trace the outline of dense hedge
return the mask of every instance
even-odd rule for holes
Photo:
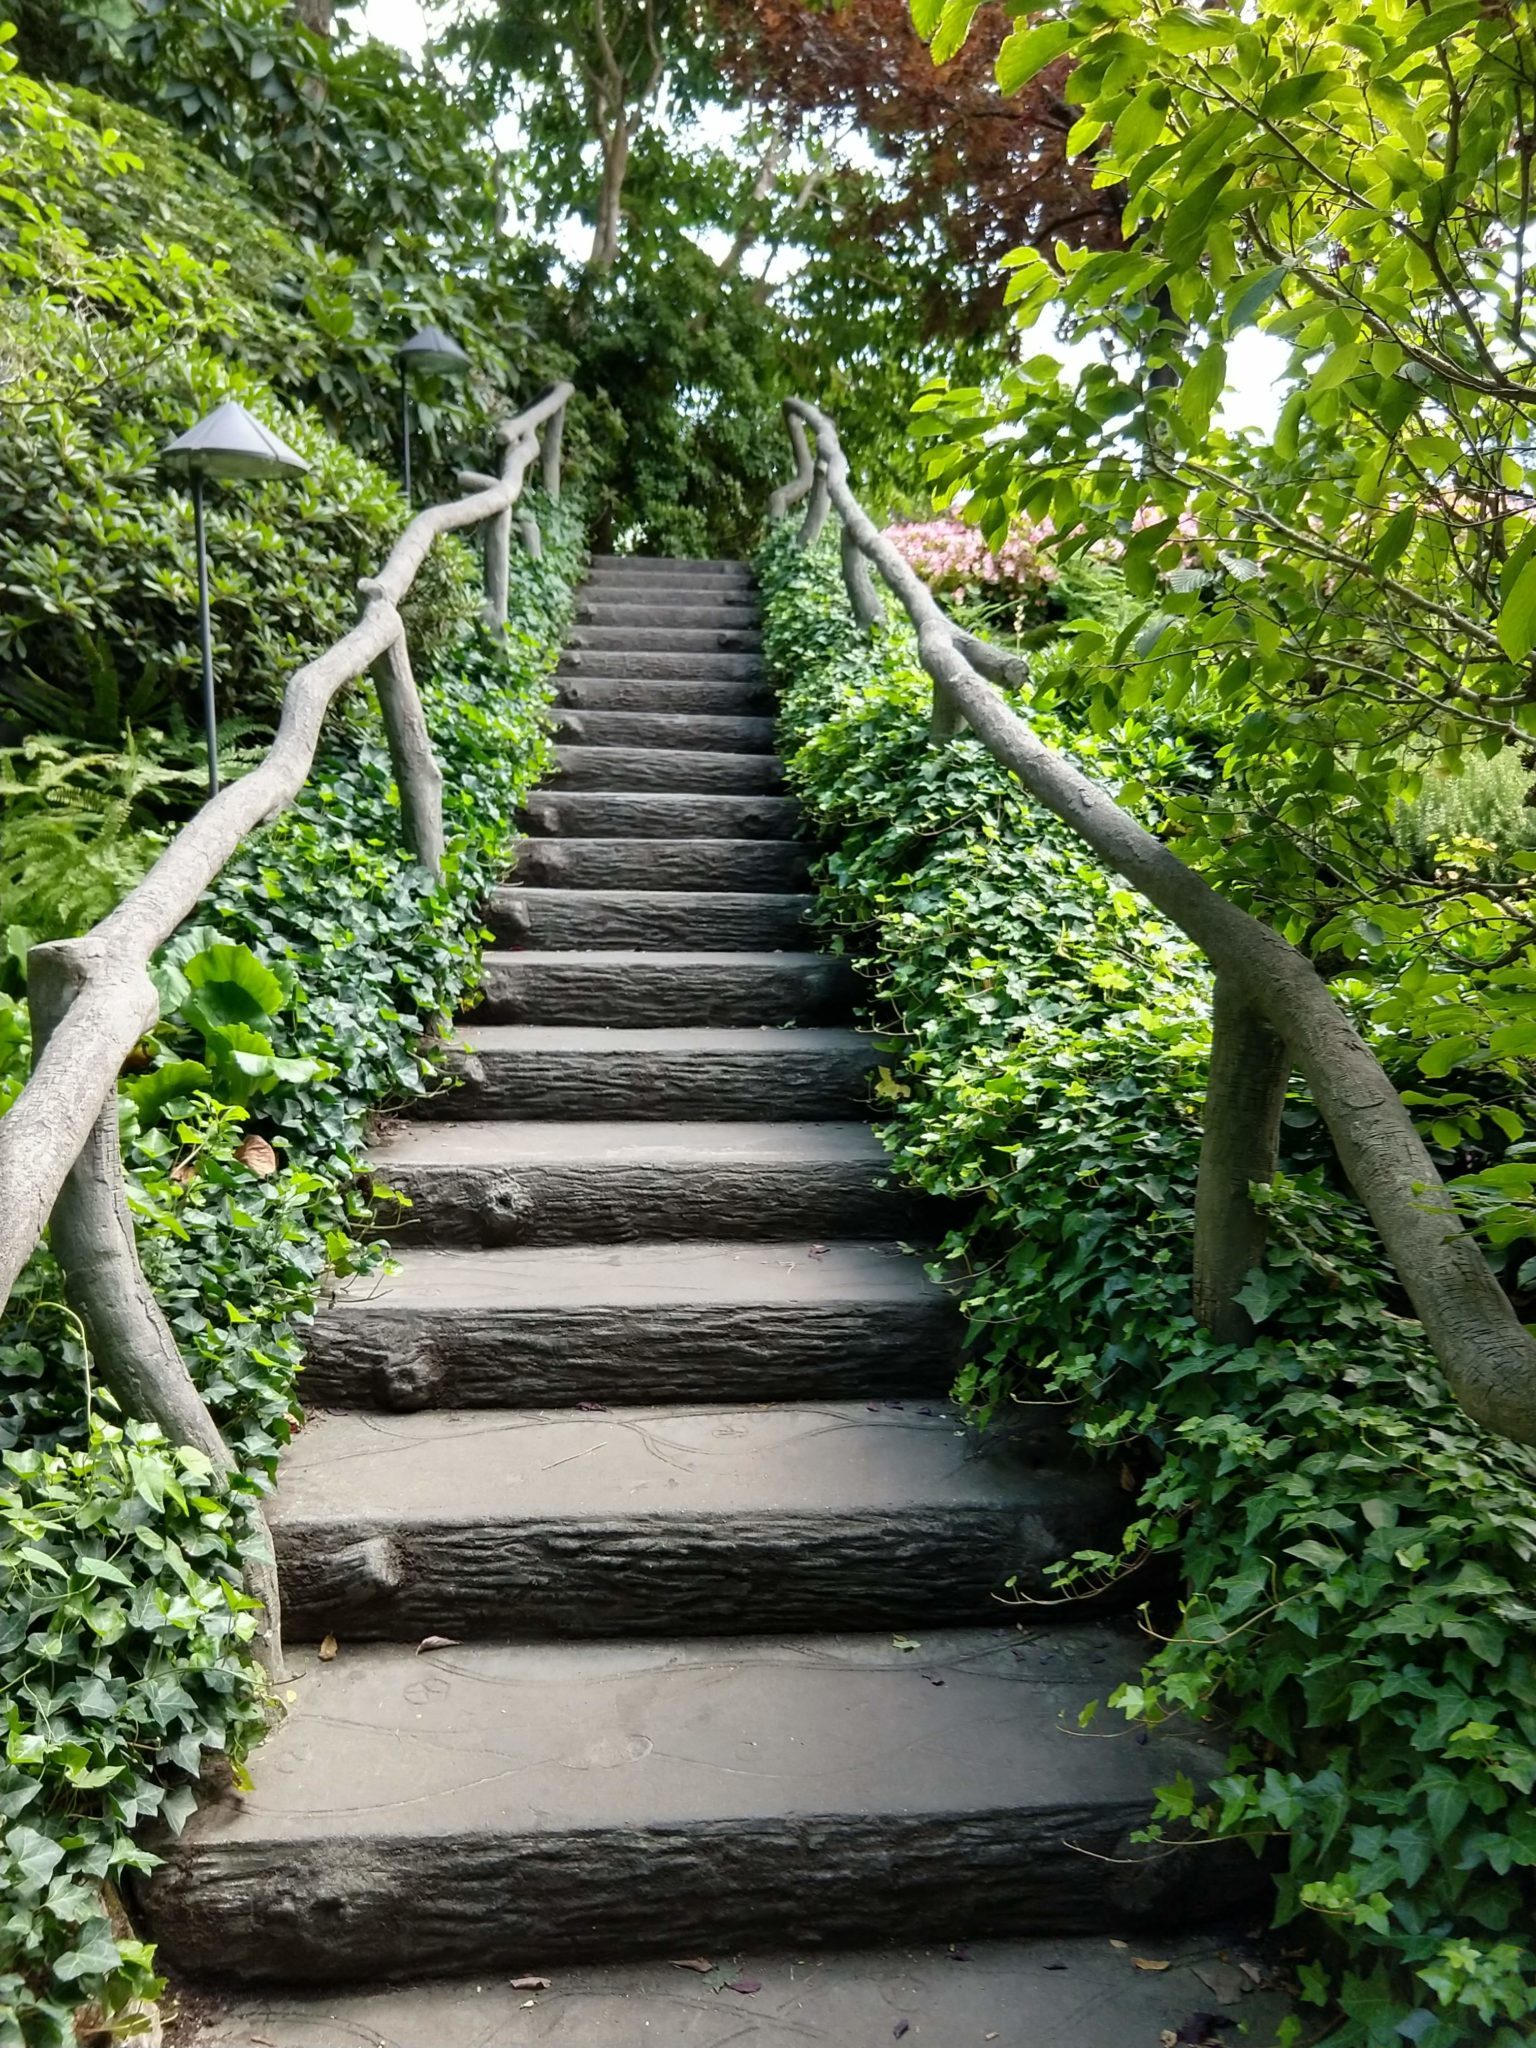
[[[1188,1299],[1191,1219],[1208,1030],[1208,978],[1193,952],[967,737],[937,752],[925,743],[928,689],[905,631],[861,637],[848,613],[830,544],[802,556],[784,526],[762,553],[768,659],[782,684],[782,734],[790,781],[825,846],[818,877],[828,937],[870,972],[875,1021],[892,1036],[884,1138],[898,1168],[916,1186],[971,1202],[943,1244],[939,1271],[957,1291],[971,1327],[959,1392],[978,1418],[1021,1400],[1071,1401],[1083,1444],[1120,1463],[1140,1497],[1123,1556],[1079,1559],[1068,1569],[1093,1583],[1149,1551],[1178,1551],[1185,1589],[1176,1613],[1158,1616],[1143,1680],[1114,1700],[1131,1719],[1221,1712],[1233,1732],[1228,1772],[1213,1788],[1168,1787],[1165,1826],[1249,1840],[1277,1871],[1279,1919],[1303,1917],[1318,1959],[1300,1973],[1335,2048],[1516,2048],[1536,2021],[1536,1809],[1536,1608],[1529,1591],[1536,1540],[1536,1459],[1473,1426],[1453,1404],[1360,1211],[1340,1186],[1307,1101],[1290,1103],[1282,1174],[1269,1194],[1273,1247],[1245,1290],[1259,1333],[1246,1349],[1218,1346],[1194,1323]],[[1134,758],[1039,715],[1041,732],[1110,783],[1154,792],[1188,765],[1147,739]]]
[[[251,1539],[250,1505],[265,1492],[292,1422],[302,1339],[324,1272],[378,1256],[357,1242],[368,1209],[358,1153],[369,1111],[423,1093],[435,1072],[425,1033],[475,986],[478,958],[477,900],[505,863],[512,811],[545,762],[544,683],[563,633],[578,546],[575,511],[536,505],[545,529],[546,559],[514,563],[511,636],[465,643],[424,687],[427,715],[445,772],[449,853],[439,888],[402,855],[388,759],[375,724],[358,713],[292,810],[256,837],[206,898],[193,927],[161,955],[167,1019],[130,1063],[121,1098],[142,1258],[197,1378],[242,1465],[233,1494],[217,1498],[198,1459],[117,1410],[98,1387],[46,1254],[27,1269],[0,1341],[0,1521],[0,1688],[10,1720],[0,1779],[0,2048],[71,2042],[75,2006],[152,1991],[152,1957],[108,1917],[101,1893],[148,1859],[135,1834],[152,1819],[177,1825],[192,1810],[196,1777],[221,1753],[236,1767],[265,1725],[265,1687],[248,1651],[253,1620],[236,1588]],[[1,1017],[0,1103],[25,1066],[19,1011]],[[240,994],[260,1021],[236,1030],[209,999],[219,989]]]

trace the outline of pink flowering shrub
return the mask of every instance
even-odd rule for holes
[[[1009,608],[1017,614],[1038,613],[1046,604],[1058,570],[1042,546],[1053,530],[1047,522],[1037,526],[1016,524],[998,551],[989,550],[978,529],[954,518],[936,518],[928,521],[894,524],[884,534],[934,592],[964,602],[973,600]]]

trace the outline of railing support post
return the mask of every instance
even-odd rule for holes
[[[373,666],[375,686],[388,741],[401,808],[403,836],[411,853],[436,881],[441,876],[445,847],[442,805],[443,776],[431,744],[402,626]],[[358,586],[368,597],[370,578]]]
[[[929,736],[931,745],[941,746],[957,736],[964,729],[965,721],[959,709],[946,694],[936,679],[932,687],[932,705],[930,717]]]
[[[843,577],[851,608],[860,627],[868,632],[884,624],[886,615],[869,561],[857,545],[845,524],[841,528],[840,545]]]
[[[1247,1276],[1262,1261],[1267,1235],[1265,1218],[1251,1197],[1251,1185],[1271,1182],[1277,1169],[1280,1122],[1292,1062],[1285,1042],[1221,974],[1215,979],[1212,1038],[1195,1209],[1193,1299],[1196,1318],[1221,1342],[1243,1344],[1253,1336],[1252,1318],[1236,1298]]]
[[[57,1196],[51,1216],[50,1243],[63,1275],[67,1297],[80,1318],[97,1369],[126,1414],[154,1423],[171,1443],[194,1448],[207,1459],[218,1482],[226,1482],[235,1464],[143,1273],[127,1203],[119,1135],[116,1091],[101,1109]],[[34,1041],[34,1065],[95,967],[105,966],[103,943],[89,938],[39,944],[28,955],[28,1002]],[[264,1667],[274,1679],[281,1675],[281,1621],[275,1566],[265,1560],[245,1565],[245,1589],[264,1604],[264,1620],[256,1645]],[[143,971],[130,982],[118,984],[118,1000],[148,1031],[158,1016],[157,992]]]
[[[541,444],[542,479],[545,490],[552,502],[558,502],[560,497],[561,457],[565,411],[563,406],[551,418],[544,428]]]
[[[814,476],[809,503],[798,536],[798,544],[802,549],[813,545],[819,537],[829,512],[831,502],[826,463],[818,458],[814,467]]]
[[[530,514],[522,514],[517,521],[520,542],[529,558],[534,561],[541,560],[543,555],[542,536],[537,520]]]
[[[813,459],[804,422],[793,412],[786,410],[785,420],[795,457],[796,467],[794,476],[769,496],[769,518],[775,521],[786,516],[792,505],[810,489],[812,481]]]

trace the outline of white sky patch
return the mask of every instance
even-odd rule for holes
[[[429,35],[428,23],[420,0],[364,0],[353,12],[353,17],[360,31],[419,59]]]

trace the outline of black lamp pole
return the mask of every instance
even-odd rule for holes
[[[402,467],[402,485],[408,504],[412,499],[410,375],[413,369],[442,375],[463,376],[472,366],[470,357],[445,331],[434,325],[427,325],[414,333],[395,351],[401,377]]]
[[[309,464],[236,401],[226,401],[199,421],[162,451],[162,463],[188,477],[192,494],[197,569],[202,702],[207,758],[209,799],[219,793],[217,715],[205,511],[206,477],[259,480],[303,474]]]
[[[217,711],[215,699],[211,615],[204,507],[204,472],[200,466],[190,471],[197,563],[202,680],[202,699],[208,774],[208,791],[210,799],[218,795],[219,785],[217,738]]]

